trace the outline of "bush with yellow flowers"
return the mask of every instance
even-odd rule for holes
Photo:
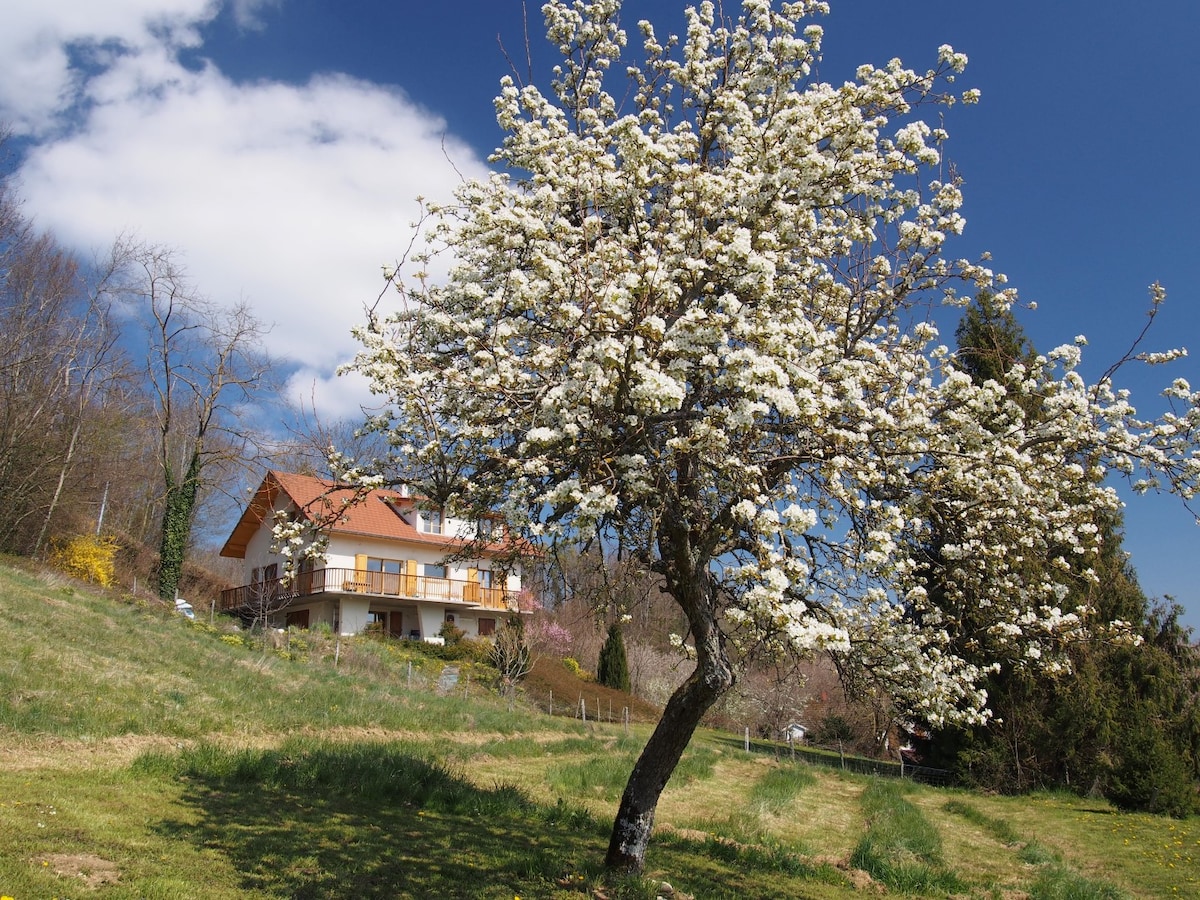
[[[72,576],[107,587],[114,583],[115,573],[115,555],[119,548],[115,540],[110,537],[102,537],[94,535],[78,535],[62,543],[56,545],[51,555],[51,563]]]

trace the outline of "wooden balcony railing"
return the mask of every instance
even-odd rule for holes
[[[496,610],[516,609],[516,594],[501,588],[487,587],[473,581],[394,573],[372,572],[352,569],[332,568],[300,573],[291,579],[280,578],[222,591],[218,608],[223,611],[248,610],[267,611],[281,608],[300,598],[326,593],[350,593],[407,599],[444,601]]]

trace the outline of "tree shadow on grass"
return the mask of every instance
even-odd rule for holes
[[[186,781],[182,800],[198,814],[193,821],[164,821],[156,827],[160,833],[225,856],[241,875],[241,889],[294,898],[397,897],[529,898],[550,896],[588,870],[585,880],[590,881],[604,848],[605,830],[583,811],[536,805],[511,785],[482,790],[439,764],[394,744],[291,744],[277,750],[229,751],[202,746],[173,758],[144,759],[138,764],[161,770],[166,765]]]

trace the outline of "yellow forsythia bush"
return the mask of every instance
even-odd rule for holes
[[[111,538],[92,535],[77,535],[65,543],[57,545],[50,556],[52,564],[75,577],[107,587],[114,583],[115,573],[115,555],[120,546]]]
[[[563,662],[564,666],[573,674],[582,680],[591,682],[594,677],[584,670],[576,659],[572,657],[564,657]]]

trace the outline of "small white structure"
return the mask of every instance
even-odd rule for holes
[[[791,723],[783,730],[784,736],[784,740],[788,743],[800,743],[804,741],[806,736],[807,730],[805,726],[795,723]]]

